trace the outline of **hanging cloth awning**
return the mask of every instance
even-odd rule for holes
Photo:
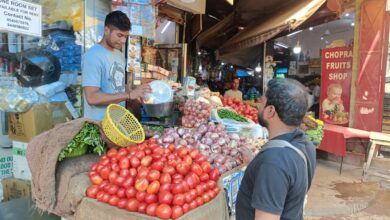
[[[313,15],[327,0],[303,0],[294,2],[286,6],[274,15],[267,18],[261,18],[250,24],[242,31],[237,34],[226,42],[218,49],[217,53],[220,58],[230,53],[237,52],[244,49],[256,46],[272,38],[281,32],[288,29],[295,29]]]

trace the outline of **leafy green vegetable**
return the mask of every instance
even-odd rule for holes
[[[94,124],[86,123],[76,136],[73,138],[66,148],[62,150],[59,156],[59,161],[65,160],[65,158],[81,156],[87,153],[94,153],[100,155],[104,154],[106,152],[106,148],[105,144],[100,136],[100,132],[98,126]]]
[[[248,120],[246,118],[239,114],[235,112],[225,109],[219,109],[218,112],[219,117],[222,119],[229,119],[234,120],[240,122],[248,122]]]
[[[323,136],[323,127],[324,126],[320,125],[316,128],[318,129],[308,130],[305,132],[308,139],[309,140],[313,142],[313,144],[318,145],[321,143]]]

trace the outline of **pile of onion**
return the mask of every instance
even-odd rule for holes
[[[182,119],[182,123],[183,127],[190,128],[195,128],[199,127],[201,124],[205,124],[207,123],[210,116],[212,110],[212,106],[211,105],[206,103],[193,100],[187,100],[187,101],[182,109],[183,115]]]

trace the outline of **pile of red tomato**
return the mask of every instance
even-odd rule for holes
[[[247,118],[252,120],[253,122],[258,123],[258,113],[257,109],[248,105],[244,103],[238,99],[235,98],[225,97],[222,96],[220,97],[223,104],[223,106],[232,108],[233,109],[238,113]]]
[[[218,170],[212,167],[205,156],[199,153],[199,149],[188,149],[185,145],[176,150],[176,145],[170,144],[167,149],[162,148],[157,144],[155,139],[148,139],[150,140],[136,146],[130,146],[126,148],[117,149],[111,148],[106,155],[102,156],[98,162],[92,165],[89,174],[89,178],[93,185],[88,188],[86,193],[88,197],[96,199],[101,202],[107,203],[113,206],[133,212],[137,212],[158,217],[162,219],[176,219],[183,215],[189,211],[203,205],[219,195],[220,189],[217,185],[219,174]]]

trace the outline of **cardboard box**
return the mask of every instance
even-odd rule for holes
[[[33,106],[29,111],[22,113],[9,113],[8,116],[9,138],[12,140],[24,142],[28,142],[37,135],[54,127],[56,124],[65,122],[71,119],[72,117],[69,111],[68,111],[64,102],[51,102],[53,103],[40,104]]]
[[[10,148],[0,148],[0,180],[4,178],[10,177],[14,174],[12,172],[13,168],[13,164],[12,149]]]
[[[24,197],[30,197],[31,195],[31,182],[26,180],[22,180],[15,178],[6,178],[2,180],[3,189],[4,197],[4,201],[10,201],[8,200]]]
[[[13,146],[12,150],[13,162],[13,172],[14,178],[16,178],[24,180],[31,180],[31,172],[27,162],[26,153],[28,143],[22,142],[12,141]]]

